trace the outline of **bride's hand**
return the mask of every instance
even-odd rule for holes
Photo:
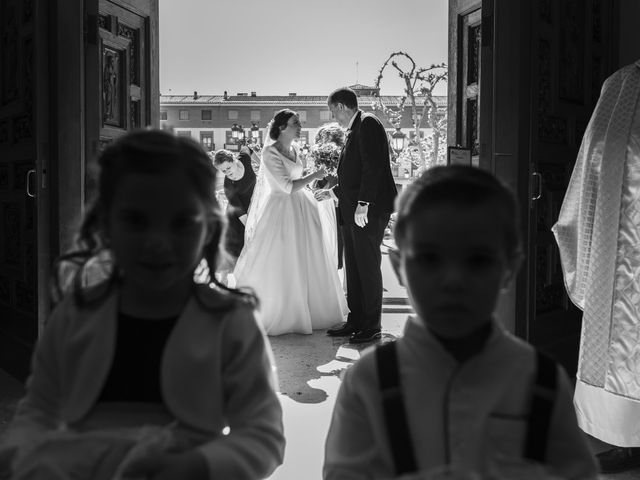
[[[321,179],[323,179],[326,175],[327,177],[327,172],[325,168],[326,167],[321,166],[316,170],[315,175],[316,173],[316,178]]]

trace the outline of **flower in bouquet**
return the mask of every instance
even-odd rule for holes
[[[338,163],[342,147],[333,142],[326,143],[314,144],[309,151],[309,157],[313,163],[314,169],[317,169],[322,166],[327,171],[327,175],[336,176]]]
[[[344,146],[345,140],[345,132],[340,125],[336,122],[331,122],[321,126],[316,134],[314,141],[315,144],[334,143],[340,147]]]

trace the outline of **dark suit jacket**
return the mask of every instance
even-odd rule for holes
[[[355,118],[341,154],[337,171],[338,177],[338,184],[333,190],[339,200],[340,219],[342,224],[354,224],[354,214],[358,200],[370,202],[368,213],[369,218],[380,216],[393,212],[395,199],[397,191],[391,170],[388,138],[385,130],[379,119],[374,114],[358,111]]]

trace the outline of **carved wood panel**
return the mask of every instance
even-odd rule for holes
[[[152,110],[153,101],[152,92],[157,84],[154,77],[158,74],[153,65],[157,65],[157,51],[152,49],[157,33],[151,26],[157,24],[157,7],[152,7],[153,2],[133,2],[126,0],[99,0],[98,10],[91,20],[95,25],[95,38],[89,37],[87,41],[88,63],[87,91],[99,97],[97,112],[88,104],[87,127],[87,151],[85,171],[85,201],[90,200],[95,190],[97,169],[96,158],[105,143],[119,137],[130,130],[152,124],[154,114]]]
[[[108,131],[101,131],[100,135],[115,138],[120,133],[149,123],[149,119],[144,117],[147,91],[144,72],[142,68],[148,56],[143,39],[146,35],[144,18],[130,12],[109,2],[102,3],[98,21],[100,37],[101,106],[103,124],[102,128]],[[121,132],[108,130],[108,127],[114,127]]]
[[[460,138],[456,140],[461,145],[471,149],[472,156],[477,160],[479,153],[480,140],[479,135],[480,70],[481,34],[481,10],[476,10],[461,17],[461,43],[462,49],[461,56],[462,60],[461,71],[462,82],[460,86],[461,113]]]

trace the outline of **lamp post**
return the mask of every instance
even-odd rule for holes
[[[391,144],[392,148],[397,155],[401,155],[399,154],[405,149],[406,134],[401,131],[399,127],[396,127],[396,130],[392,133],[391,138]],[[410,176],[412,175],[413,165],[410,161]]]
[[[404,149],[406,137],[406,134],[401,131],[399,127],[396,127],[396,131],[392,133],[392,138],[391,142],[393,150],[399,155]]]
[[[260,146],[260,129],[257,123],[256,122],[252,122],[252,126],[249,133],[251,138],[252,143],[258,147]]]
[[[236,140],[236,144],[240,145],[244,145],[245,141],[245,131],[243,126],[238,124],[233,124],[232,129],[232,137]]]

